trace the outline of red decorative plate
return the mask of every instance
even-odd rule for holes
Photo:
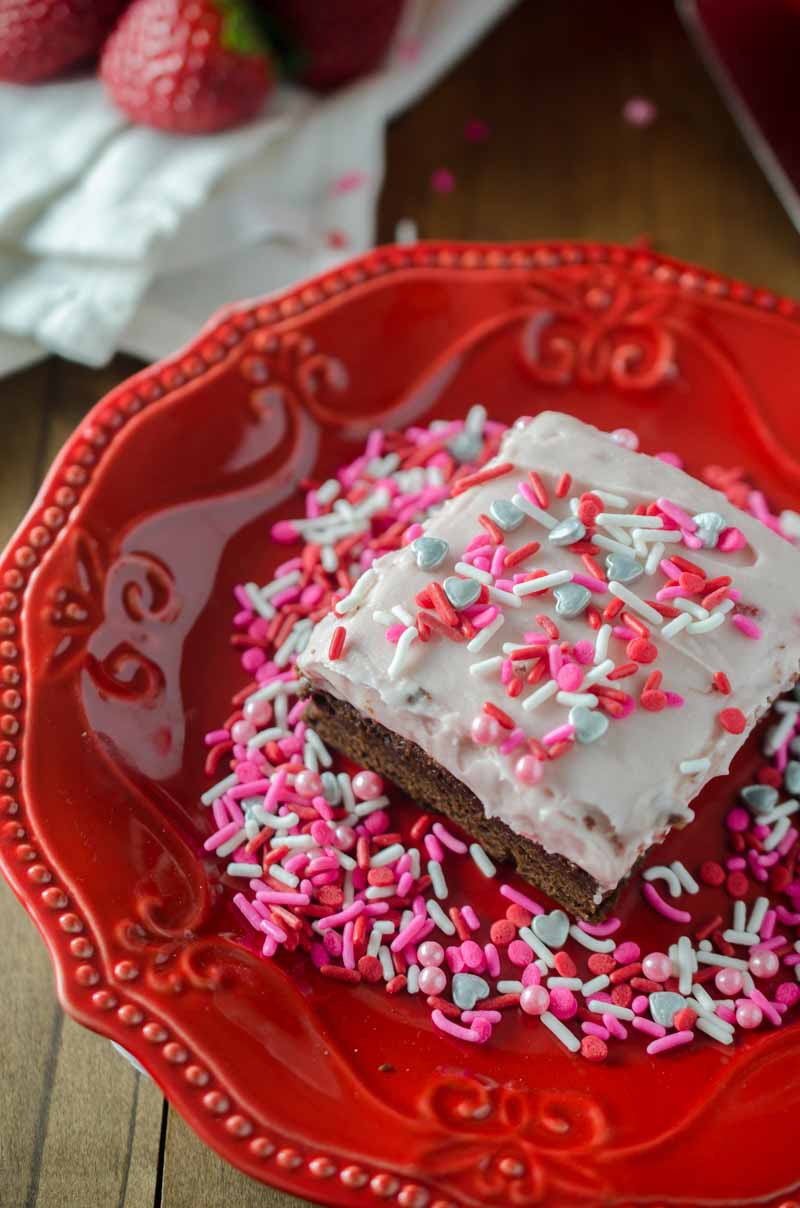
[[[0,654],[2,661],[0,856],[6,876],[42,932],[53,959],[61,1002],[73,1017],[124,1046],[145,1066],[193,1128],[222,1155],[256,1178],[331,1204],[395,1203],[407,1208],[453,1205],[776,1203],[799,1184],[800,1024],[754,1033],[729,1050],[707,1041],[660,1060],[629,1044],[622,1060],[596,1067],[568,1055],[543,1028],[508,1022],[487,1047],[461,1046],[436,1035],[418,1002],[324,981],[301,959],[271,963],[252,954],[218,864],[199,853],[209,822],[202,808],[202,735],[223,717],[241,672],[228,644],[232,585],[244,576],[263,579],[284,553],[268,548],[269,521],[296,513],[295,483],[313,470],[324,475],[346,458],[370,426],[459,414],[478,399],[504,420],[548,406],[574,412],[605,427],[632,426],[648,451],[677,447],[694,470],[711,461],[745,466],[779,508],[800,497],[800,421],[789,400],[800,373],[800,313],[793,303],[650,254],[623,248],[555,244],[522,246],[435,245],[381,250],[278,298],[227,310],[212,321],[188,350],[126,382],[101,402],[67,444],[0,566]],[[711,786],[694,828],[669,842],[689,863],[714,841],[731,787]],[[642,909],[635,887],[620,905],[628,930],[658,948],[665,942],[664,921]],[[495,891],[466,872],[465,884],[474,901]],[[733,773],[743,780],[755,756],[745,750]]]

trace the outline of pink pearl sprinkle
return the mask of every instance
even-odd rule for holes
[[[529,985],[524,988],[520,996],[520,1006],[526,1014],[538,1016],[547,1011],[550,1004],[550,995],[545,987],[538,985]]]
[[[646,955],[642,962],[643,975],[650,980],[658,982],[665,982],[672,974],[672,961],[668,955],[660,952],[653,952]]]
[[[748,964],[749,972],[755,977],[762,979],[773,977],[778,972],[780,961],[775,953],[765,948],[761,947],[752,949]]]
[[[435,941],[427,940],[418,947],[417,954],[419,963],[424,967],[432,967],[442,965],[445,955],[442,945]]]
[[[652,125],[658,115],[658,110],[653,101],[641,96],[633,96],[627,100],[623,106],[622,115],[625,122],[634,128],[645,129]]]
[[[612,431],[610,435],[612,440],[621,446],[631,451],[637,451],[639,447],[639,439],[636,433],[628,428],[619,428]]]
[[[441,168],[434,171],[431,176],[430,182],[432,190],[437,193],[444,194],[449,194],[455,189],[456,181],[454,174],[448,169]]]
[[[445,989],[447,982],[447,978],[445,972],[434,964],[421,969],[419,976],[419,988],[421,992],[427,995],[438,995]]]
[[[517,761],[514,769],[516,778],[522,783],[529,785],[533,785],[537,783],[541,780],[543,773],[543,763],[531,754],[527,754],[520,757]]]
[[[584,674],[576,663],[566,663],[560,669],[556,677],[559,688],[564,691],[573,692],[578,689],[583,679]]]
[[[352,780],[352,786],[355,797],[361,801],[373,800],[382,794],[384,786],[383,780],[376,772],[364,770],[356,774]]]
[[[655,454],[655,457],[665,463],[673,466],[679,469],[683,468],[683,460],[677,453],[670,451],[663,451]]]
[[[307,798],[312,798],[318,795],[322,792],[322,782],[318,773],[305,769],[296,775],[294,786],[295,790],[299,796]]]
[[[743,983],[742,975],[739,970],[732,968],[721,968],[715,975],[715,984],[720,993],[727,997],[734,997],[741,991]]]
[[[483,745],[492,745],[497,742],[500,735],[500,728],[498,722],[487,714],[481,713],[473,719],[470,729],[471,737],[476,744]]]
[[[763,1018],[763,1014],[760,1008],[756,1003],[749,1001],[741,1001],[736,1008],[736,1021],[741,1028],[748,1029],[752,1029],[758,1027]]]

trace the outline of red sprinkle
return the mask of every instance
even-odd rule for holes
[[[743,898],[747,895],[749,888],[749,881],[746,875],[739,869],[728,874],[726,880],[726,890],[730,897],[737,899]]]
[[[422,814],[417,819],[412,826],[410,830],[410,837],[415,843],[419,843],[433,824],[433,818],[427,814]]]
[[[741,734],[744,730],[746,726],[746,720],[745,716],[741,710],[735,707],[731,707],[722,710],[719,714],[719,719],[721,724],[726,731],[732,734]]]
[[[725,872],[721,864],[713,860],[706,860],[700,865],[699,874],[700,880],[706,885],[712,887],[718,887],[722,885],[725,879]]]
[[[667,706],[667,699],[665,693],[660,690],[644,690],[640,697],[640,703],[642,707],[648,711],[655,712],[660,712]]]
[[[636,673],[639,669],[638,664],[634,662],[628,662],[617,666],[608,674],[607,679],[612,681],[627,678]]]
[[[639,637],[628,642],[626,649],[627,656],[637,663],[644,664],[649,664],[656,660],[658,656],[658,650],[655,644],[643,638]]]
[[[340,625],[334,629],[329,646],[328,657],[331,661],[337,660],[341,657],[344,647],[346,635],[346,631],[344,626]]]
[[[562,950],[555,955],[555,967],[559,976],[570,978],[575,978],[577,970],[575,963],[572,958],[567,952]]]
[[[426,1003],[431,1010],[438,1009],[447,1017],[451,1019],[460,1019],[460,1010],[451,1002],[436,996],[430,996],[426,999]]]
[[[655,670],[648,676],[644,686],[646,691],[651,691],[659,688],[663,678],[663,673],[659,670]]]
[[[528,476],[530,485],[537,500],[539,506],[546,509],[549,505],[549,496],[541,478],[536,471],[530,470]]]
[[[336,980],[356,984],[361,981],[361,973],[355,969],[348,969],[342,966],[326,964],[320,967],[319,972],[324,976]]]
[[[492,923],[490,930],[490,940],[498,947],[506,947],[516,938],[516,929],[513,923],[507,919],[499,919]]]
[[[485,701],[482,707],[484,712],[495,719],[502,727],[510,731],[515,728],[515,724],[513,720],[509,715],[499,708],[492,701]]]
[[[494,544],[499,545],[503,543],[504,535],[502,531],[490,517],[482,513],[477,517],[479,523],[488,533]]]
[[[630,980],[632,977],[640,974],[642,970],[641,962],[637,961],[618,968],[610,975],[610,980],[613,985]]]
[[[520,994],[516,993],[512,993],[489,998],[483,1000],[480,1005],[483,1010],[497,1010],[501,1011],[518,1005],[520,1000]]]
[[[382,968],[380,960],[376,956],[364,955],[358,960],[357,965],[358,971],[363,979],[370,983],[375,983],[381,980],[382,976]]]
[[[732,689],[727,675],[723,671],[718,671],[713,674],[712,681],[713,687],[718,691],[724,695],[729,695]]]
[[[633,991],[630,985],[624,983],[614,985],[611,991],[611,999],[617,1006],[628,1007],[633,999]]]
[[[464,921],[460,911],[457,907],[454,906],[448,909],[448,914],[455,928],[457,934],[462,944],[472,938],[469,929]]]
[[[621,618],[623,624],[634,631],[637,636],[646,639],[650,637],[650,631],[643,621],[630,612],[624,611]]]
[[[703,568],[683,557],[679,555],[671,555],[670,559],[680,570],[691,573],[706,581],[706,574]]]
[[[531,913],[523,907],[515,903],[513,903],[507,907],[505,914],[507,918],[516,928],[529,927],[532,917]]]
[[[588,957],[587,964],[588,968],[594,975],[609,974],[616,968],[616,962],[614,958],[606,953],[593,953]]]
[[[523,690],[524,686],[523,680],[515,676],[508,684],[506,688],[506,692],[507,696],[513,699],[519,696]]]
[[[539,542],[533,541],[506,555],[504,559],[504,567],[509,568],[515,566],[526,558],[532,556],[538,552],[541,547]]]
[[[673,1017],[673,1027],[680,1031],[689,1030],[693,1028],[698,1017],[697,1013],[691,1007],[685,1007],[678,1010]]]
[[[537,614],[535,618],[536,622],[544,632],[551,640],[556,641],[560,640],[560,632],[557,626],[550,617],[545,614]]]
[[[429,586],[428,590],[432,600],[434,608],[438,617],[446,624],[453,627],[457,626],[459,622],[459,618],[457,613],[451,604],[442,587],[439,583],[434,581]]]
[[[451,491],[451,496],[455,497],[474,487],[503,476],[513,471],[514,467],[512,463],[506,462],[499,465],[462,478],[455,483]]]
[[[399,973],[387,982],[385,988],[386,993],[391,994],[395,994],[402,990],[406,985],[407,981],[406,977],[403,973]]]
[[[678,582],[679,586],[690,595],[697,593],[705,588],[705,577],[691,572],[684,571],[679,577]]]
[[[572,477],[568,472],[564,472],[559,478],[555,488],[555,494],[558,499],[565,498],[568,493],[572,483]]]
[[[580,1046],[581,1055],[587,1060],[593,1062],[602,1062],[606,1060],[608,1056],[608,1048],[605,1042],[601,1037],[592,1035],[587,1035],[582,1038]]]
[[[714,591],[707,594],[701,601],[703,607],[709,610],[711,610],[724,601],[729,596],[729,589],[726,587],[721,587]]]
[[[620,599],[615,597],[605,608],[603,614],[603,620],[607,622],[611,621],[621,612],[624,607],[624,602]]]
[[[598,609],[593,605],[589,605],[586,611],[586,616],[587,622],[591,629],[598,630],[602,623],[601,615]]]

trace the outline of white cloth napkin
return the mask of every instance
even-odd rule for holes
[[[0,87],[0,375],[53,352],[96,367],[121,349],[153,360],[189,340],[212,311],[227,302],[268,293],[367,249],[374,241],[375,211],[384,170],[384,130],[388,120],[427,89],[516,0],[409,0],[391,50],[381,70],[328,97],[285,86],[270,101],[263,119],[219,136],[183,138],[129,125],[107,100],[99,81],[90,78],[30,88]]]

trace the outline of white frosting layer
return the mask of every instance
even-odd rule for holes
[[[767,703],[796,679],[800,654],[800,555],[789,545],[715,491],[662,461],[623,449],[603,433],[564,414],[542,413],[532,423],[508,432],[497,460],[514,462],[515,472],[452,498],[425,526],[426,534],[444,538],[451,548],[446,562],[433,573],[420,571],[409,547],[375,561],[376,578],[362,605],[340,621],[329,615],[316,628],[299,664],[308,680],[415,743],[477,794],[488,817],[498,817],[515,831],[568,858],[592,875],[604,892],[614,889],[644,850],[664,836],[672,824],[692,817],[687,805],[708,780],[723,773]],[[509,700],[497,674],[473,676],[468,665],[501,652],[504,642],[522,642],[522,631],[535,629],[535,613],[555,615],[553,594],[524,599],[521,609],[505,608],[505,623],[479,655],[434,634],[429,642],[414,641],[402,678],[390,680],[386,673],[395,651],[372,613],[400,604],[416,614],[415,595],[435,578],[442,583],[479,530],[476,517],[496,499],[510,499],[529,469],[538,470],[551,492],[550,511],[560,519],[570,515],[566,500],[554,500],[551,489],[563,471],[572,474],[571,496],[593,489],[627,497],[630,507],[665,496],[690,513],[718,512],[744,532],[750,546],[737,554],[669,547],[704,567],[709,577],[729,573],[763,631],[761,640],[747,640],[728,619],[710,634],[662,639],[651,626],[659,661],[616,685],[637,697],[648,674],[656,667],[664,673],[663,688],[682,694],[686,705],[653,714],[639,707],[626,719],[612,722],[603,738],[546,764],[543,779],[535,786],[522,785],[513,774],[517,755],[502,755],[497,746],[476,746],[470,735],[470,725],[487,698],[506,711],[529,736],[539,737],[567,720],[568,709],[552,700],[527,713],[521,704],[533,689]],[[514,570],[585,571],[577,555],[548,543],[546,529],[530,517],[505,540],[511,550],[536,539],[542,551]],[[749,723],[743,735],[731,735],[722,729],[718,712],[729,705],[741,709]],[[583,616],[571,621],[555,617],[563,637],[571,642],[595,637]],[[347,629],[346,655],[333,663],[326,657],[332,631],[341,622]],[[639,596],[653,598],[666,581],[660,570],[629,585]],[[727,698],[712,689],[711,678],[716,670],[727,673],[734,691]],[[708,770],[687,776],[678,769],[682,760],[710,759]],[[617,664],[627,661],[624,642],[612,637],[609,654]],[[612,596],[594,596],[601,610]]]

